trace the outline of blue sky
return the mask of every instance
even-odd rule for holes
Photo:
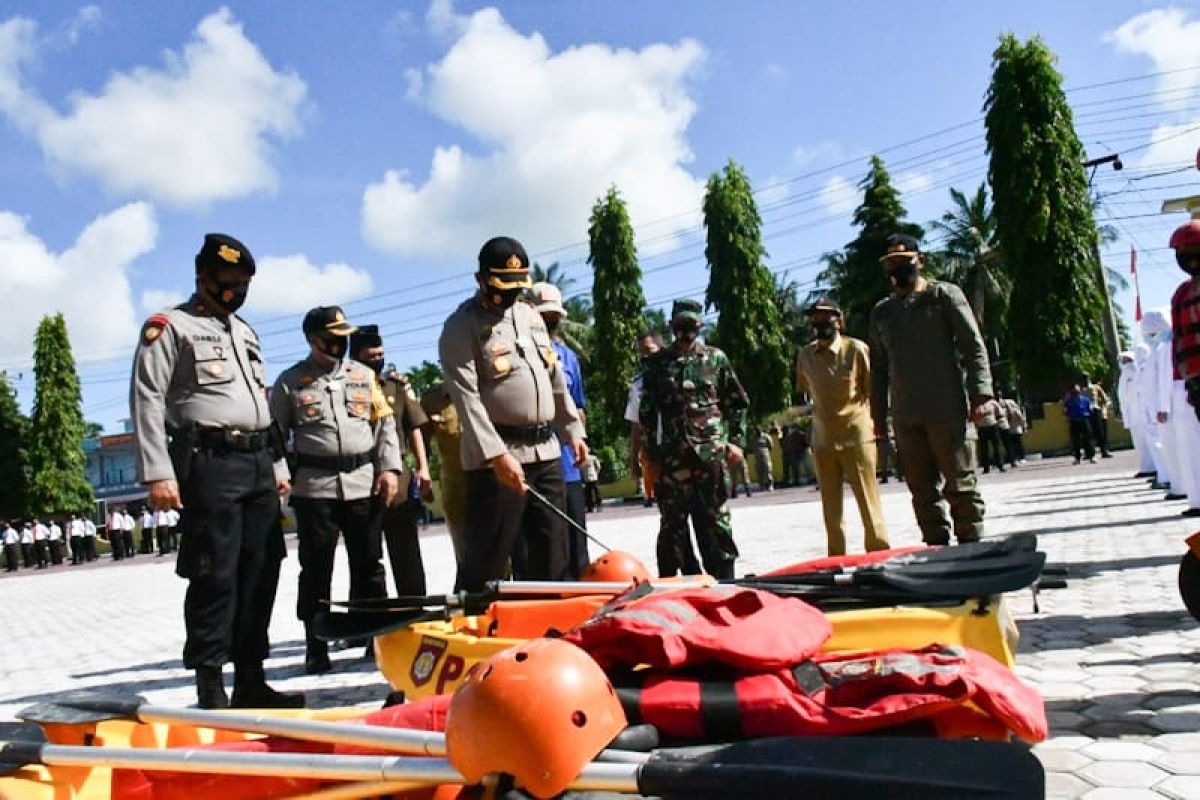
[[[1200,175],[1192,167],[1200,132],[1200,3],[1092,2],[916,3],[666,2],[383,3],[250,3],[7,2],[0,12],[0,274],[9,322],[0,333],[0,366],[16,378],[22,403],[32,400],[31,334],[43,313],[65,312],[83,379],[86,415],[112,428],[125,412],[128,368],[141,319],[191,292],[194,254],[205,231],[223,230],[244,240],[261,264],[245,315],[258,327],[275,372],[305,352],[298,320],[312,304],[342,302],[352,320],[381,324],[391,358],[402,367],[433,357],[443,317],[472,290],[473,255],[491,234],[514,234],[543,265],[560,260],[583,293],[590,283],[585,241],[588,208],[611,183],[629,200],[651,303],[702,293],[706,281],[699,209],[705,179],[732,157],[745,167],[758,189],[770,266],[804,285],[816,276],[819,255],[854,236],[848,222],[869,153],[883,153],[915,222],[928,222],[948,207],[948,187],[972,190],[985,176],[981,107],[998,34],[1041,35],[1056,53],[1089,155],[1121,152],[1125,170],[1096,172],[1103,222],[1114,217],[1123,240],[1106,251],[1105,262],[1127,273],[1130,243],[1139,247],[1143,307],[1165,304],[1180,275],[1164,247],[1181,215],[1156,215],[1162,198],[1200,193]],[[1117,297],[1131,314],[1132,297]]]

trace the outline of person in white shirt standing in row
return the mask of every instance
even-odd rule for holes
[[[34,550],[37,562],[37,569],[43,569],[47,567],[49,562],[49,529],[40,520],[34,519],[33,526]]]
[[[148,555],[154,552],[157,527],[156,515],[146,506],[143,506],[139,515],[139,520],[141,531],[140,536],[138,554]]]
[[[11,572],[17,571],[19,566],[19,551],[20,535],[7,520],[0,534],[0,544],[2,544],[6,571]]]
[[[63,557],[64,535],[62,529],[55,519],[51,518],[50,523],[48,527],[49,535],[48,539],[50,551],[50,557],[52,565],[61,565],[63,562]]]

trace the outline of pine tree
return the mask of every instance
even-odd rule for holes
[[[1097,262],[1097,235],[1083,164],[1085,152],[1074,130],[1071,111],[1061,87],[1062,77],[1054,68],[1055,57],[1037,36],[1024,43],[1007,33],[993,55],[993,76],[985,101],[985,121],[998,241],[1013,282],[1007,328],[1018,373],[1032,396],[1042,399],[1055,397],[1081,373],[1104,374],[1105,352],[1103,337],[1104,304]]]
[[[25,516],[28,485],[26,442],[29,422],[20,411],[14,390],[6,374],[0,372],[0,519],[14,520]]]
[[[825,268],[817,278],[838,301],[843,310],[843,329],[848,335],[865,340],[868,336],[870,312],[876,303],[890,293],[892,289],[879,262],[886,238],[893,233],[903,233],[921,240],[924,232],[920,226],[905,221],[906,211],[882,159],[876,155],[871,157],[869,171],[858,185],[863,191],[863,200],[854,212],[853,221],[860,229],[859,235],[840,252],[829,253],[824,256]]]
[[[762,262],[766,253],[761,236],[761,220],[747,176],[738,164],[730,160],[722,172],[710,175],[703,207],[707,237],[705,252],[710,272],[705,303],[719,312],[716,334],[749,396],[751,416],[760,419],[784,407],[788,400],[791,371],[776,296],[774,277]]]
[[[41,319],[36,333],[34,350],[35,400],[29,439],[30,482],[29,489],[29,513],[43,516],[71,512],[90,512],[94,505],[94,497],[85,472],[86,461],[82,445],[85,426],[82,409],[80,388],[64,318],[61,313]]]
[[[589,441],[613,444],[626,427],[623,416],[628,390],[637,366],[636,337],[644,327],[643,311],[645,300],[641,284],[642,272],[638,261],[633,231],[624,201],[614,185],[593,206],[589,222],[589,261],[594,271],[592,290],[595,323],[593,327],[590,366],[587,376],[586,387],[590,409],[588,419]]]

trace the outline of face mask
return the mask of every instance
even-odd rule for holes
[[[685,342],[693,342],[698,338],[699,332],[699,326],[691,325],[686,325],[673,328],[673,332],[676,339]]]
[[[340,360],[342,356],[345,352],[346,344],[344,337],[330,336],[316,336],[318,349],[326,355],[336,360]]]
[[[211,285],[216,288],[210,289],[210,293],[215,304],[225,312],[231,314],[236,312],[244,303],[247,296],[249,283],[245,282],[220,282],[214,280]]]
[[[385,367],[385,360],[383,356],[376,359],[363,359],[361,362],[370,367],[377,375],[381,375]]]
[[[906,288],[911,286],[915,283],[916,273],[916,262],[912,260],[908,260],[894,266],[890,265],[886,268],[888,278],[895,287],[900,288]]]
[[[1194,252],[1187,252],[1187,253],[1176,251],[1176,261],[1180,268],[1186,273],[1193,276],[1200,276],[1200,253]]]
[[[561,319],[553,314],[544,318],[544,321],[548,332],[552,334],[556,332],[559,328],[561,323]]]
[[[836,331],[834,324],[830,322],[824,323],[814,323],[811,328],[815,337],[820,340],[825,341],[831,340],[834,338]]]
[[[513,306],[518,300],[524,290],[523,288],[516,288],[503,290],[492,287],[487,287],[487,293],[488,301],[493,305],[503,309],[507,309]]]

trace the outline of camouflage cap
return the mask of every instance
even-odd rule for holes
[[[703,307],[700,302],[690,299],[680,299],[673,302],[671,317],[671,321],[682,320],[687,320],[700,322],[702,317]]]

